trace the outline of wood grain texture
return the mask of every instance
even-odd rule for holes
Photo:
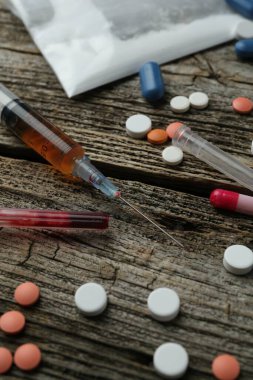
[[[41,288],[42,296],[39,304],[26,311],[27,327],[23,335],[9,338],[0,333],[0,343],[14,350],[19,344],[31,341],[39,344],[43,353],[43,364],[38,371],[25,375],[27,379],[52,380],[107,379],[159,379],[152,367],[152,356],[156,347],[167,340],[183,343],[190,355],[190,367],[184,379],[212,380],[210,364],[214,356],[222,352],[228,352],[237,356],[242,366],[242,379],[251,380],[253,376],[252,320],[253,316],[252,275],[238,277],[228,274],[221,265],[224,249],[231,244],[240,243],[253,248],[252,230],[253,218],[215,211],[209,206],[208,195],[214,187],[238,188],[233,182],[188,155],[180,168],[167,168],[160,158],[161,148],[128,138],[124,131],[124,120],[132,113],[141,112],[151,116],[155,127],[163,127],[170,121],[180,119],[192,125],[196,131],[253,167],[253,162],[250,153],[252,116],[243,117],[233,113],[230,106],[232,97],[240,95],[252,97],[252,64],[238,62],[233,52],[233,43],[163,66],[163,73],[167,86],[166,101],[157,108],[150,107],[140,96],[137,76],[132,77],[90,92],[74,100],[67,99],[52,72],[34,45],[21,23],[6,10],[0,0],[0,80],[83,145],[95,163],[121,187],[126,198],[145,211],[185,245],[185,250],[181,249],[119,202],[105,200],[102,195],[78,181],[56,172],[0,125],[0,207],[26,207],[46,209],[102,210],[112,214],[110,228],[106,233],[17,230],[2,228],[0,232],[0,276],[1,292],[0,313],[13,308],[20,309],[13,301],[14,288],[22,281],[35,281]],[[180,315],[174,322],[162,324],[151,319],[146,309],[146,300],[151,290],[160,286],[168,286],[177,290],[182,302]],[[104,285],[109,295],[109,307],[101,317],[87,318],[79,313],[74,306],[73,297],[78,286],[88,281],[96,281]],[[210,107],[204,111],[191,111],[180,118],[171,113],[168,102],[171,96],[182,93],[187,95],[200,88],[211,96]],[[24,378],[24,374],[14,367],[7,378],[14,380]]]

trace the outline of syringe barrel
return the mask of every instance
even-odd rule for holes
[[[178,129],[174,135],[172,142],[174,146],[180,147],[184,151],[193,155],[227,176],[232,179],[236,181],[245,187],[253,191],[253,170],[242,163],[237,159],[231,155],[227,153],[196,134],[187,126],[183,125]]]
[[[42,156],[57,169],[66,174],[71,174],[81,178],[103,192],[107,196],[111,198],[119,197],[120,193],[117,187],[96,168],[85,154],[82,146],[77,143],[68,136],[66,134],[24,103],[13,93],[0,83],[0,120],[17,136],[26,144]]]
[[[76,161],[84,156],[84,151],[82,147],[68,136],[66,134],[24,103],[4,86],[0,83],[0,119],[3,123],[9,129],[27,145],[37,152],[57,169],[66,174],[72,174]]]

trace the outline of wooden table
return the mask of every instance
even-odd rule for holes
[[[135,113],[144,113],[152,118],[154,127],[165,127],[170,121],[181,120],[193,127],[198,133],[251,166],[253,161],[250,151],[253,117],[236,115],[231,108],[231,98],[238,96],[252,97],[252,63],[242,63],[236,58],[232,43],[162,66],[166,87],[166,100],[159,107],[152,107],[140,96],[138,76],[134,76],[100,88],[83,95],[76,100],[67,99],[55,76],[35,46],[22,24],[4,8],[0,0],[0,81],[85,147],[93,162],[121,188],[126,198],[146,212],[184,244],[184,251],[125,206],[108,200],[88,186],[57,172],[18,140],[2,124],[0,128],[0,160],[1,164],[0,187],[0,202],[2,207],[26,207],[46,209],[102,210],[112,214],[110,229],[106,233],[64,232],[0,229],[0,312],[18,308],[13,299],[14,288],[21,282],[33,281],[40,286],[42,295],[38,305],[24,311],[27,318],[27,327],[19,337],[10,337],[0,334],[1,344],[13,350],[24,342],[36,342],[43,352],[43,363],[40,369],[24,377],[28,379],[159,379],[152,367],[152,354],[162,342],[173,341],[183,344],[190,354],[190,367],[184,379],[212,379],[210,364],[215,355],[224,352],[234,354],[240,361],[242,369],[241,379],[253,379],[253,349],[252,340],[253,322],[253,274],[237,277],[226,272],[222,264],[224,249],[232,244],[241,243],[253,248],[253,218],[214,210],[207,200],[211,190],[218,187],[248,192],[188,154],[178,168],[167,167],[161,160],[162,147],[129,138],[125,132],[124,124],[127,117]],[[164,324],[151,319],[145,304],[151,290],[162,286],[174,288],[181,297],[181,312],[174,322]],[[100,318],[87,318],[79,313],[74,304],[74,294],[79,285],[89,281],[99,282],[105,287],[109,297],[109,307]],[[210,106],[204,111],[193,110],[178,117],[170,111],[169,98],[179,94],[187,95],[196,90],[203,90],[210,95]],[[23,379],[24,375],[14,367],[7,379]]]

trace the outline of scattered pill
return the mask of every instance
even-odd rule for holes
[[[180,122],[175,122],[170,124],[169,124],[166,129],[166,132],[168,136],[172,139],[174,136],[174,135],[179,128],[184,124]]]
[[[234,99],[232,103],[233,109],[237,112],[241,114],[248,114],[252,111],[253,107],[253,102],[249,99],[245,97],[239,97],[235,99]]]
[[[179,344],[173,343],[164,343],[157,348],[154,354],[153,362],[155,370],[162,376],[169,379],[177,379],[183,376],[187,369],[189,362],[188,355],[184,347]]]
[[[150,131],[147,136],[148,141],[152,144],[157,144],[157,145],[165,143],[168,139],[168,136],[165,130],[161,129],[155,129],[151,131]]]
[[[242,15],[247,18],[252,19],[253,19],[253,2],[250,0],[226,0],[226,1],[230,7],[231,6],[234,10]]]
[[[242,59],[249,59],[249,60],[253,59],[253,39],[243,39],[236,42],[235,47],[235,51],[238,57]]]
[[[14,362],[16,366],[20,369],[24,371],[29,371],[33,370],[38,367],[41,361],[41,352],[38,346],[34,344],[30,343],[29,343],[19,346],[15,352],[14,357]]]
[[[190,102],[188,98],[184,96],[177,96],[173,98],[172,98],[170,102],[170,105],[173,112],[178,113],[184,113],[188,111],[190,107]]]
[[[190,105],[194,108],[199,109],[203,109],[207,107],[209,102],[209,99],[206,93],[202,92],[193,92],[189,97]]]
[[[126,122],[126,131],[129,136],[137,139],[141,139],[146,136],[151,129],[152,125],[151,119],[147,116],[142,114],[136,114],[129,117]]]
[[[14,298],[16,302],[22,306],[27,307],[32,305],[36,303],[38,300],[40,296],[40,290],[38,286],[31,282],[27,282],[20,284],[16,289],[14,294]]]
[[[17,311],[8,311],[1,316],[0,321],[0,326],[1,330],[7,334],[17,334],[23,330],[25,326],[25,318],[23,314],[21,312]]]
[[[104,288],[100,284],[94,283],[86,283],[77,289],[75,296],[75,302],[78,309],[88,316],[95,316],[101,314],[105,309],[107,305],[107,295]]]
[[[163,161],[167,164],[173,166],[177,165],[181,163],[183,159],[183,151],[178,147],[174,146],[170,146],[168,147],[167,147],[163,150],[162,155]]]
[[[147,305],[148,303],[148,308],[153,318],[159,321],[163,321],[164,322],[169,321],[173,319],[178,315],[180,307],[180,300],[178,294],[174,290],[167,288],[158,288],[151,292],[148,298]]]
[[[224,264],[225,269],[231,273],[238,275],[242,275],[247,273],[251,271],[253,268],[253,253],[248,247],[241,245],[232,245],[225,250],[223,261],[223,266]]]
[[[151,61],[146,63],[141,67],[141,68],[139,72],[140,78],[140,83],[142,95],[143,97],[152,102],[161,99],[164,95],[164,84],[159,64],[155,62]]]
[[[235,30],[235,37],[238,38],[246,39],[253,38],[253,23],[247,20],[243,20],[238,23]]]
[[[214,376],[219,380],[236,380],[238,377],[240,373],[240,365],[238,361],[234,356],[227,354],[223,354],[218,356],[213,360],[212,365],[212,371]]]
[[[253,197],[222,189],[214,189],[210,195],[210,202],[214,207],[245,214],[253,216]]]
[[[4,374],[8,372],[10,369],[13,363],[13,360],[11,352],[7,349],[3,347],[0,347],[0,374]]]

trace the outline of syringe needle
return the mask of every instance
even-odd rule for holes
[[[171,239],[175,242],[180,246],[183,248],[184,248],[183,244],[181,243],[171,235],[167,232],[154,221],[133,205],[130,203],[125,199],[121,196],[117,197],[122,200],[125,203],[131,208],[147,220],[162,232]]]

